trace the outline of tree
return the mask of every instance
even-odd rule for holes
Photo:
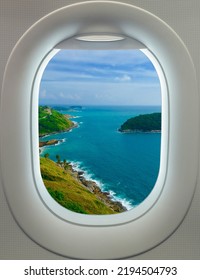
[[[45,153],[44,156],[44,158],[49,158],[49,153]]]
[[[69,164],[66,160],[65,158],[63,161],[63,166],[65,170],[68,168]]]
[[[61,161],[60,156],[61,155],[56,155],[57,162],[59,165]]]

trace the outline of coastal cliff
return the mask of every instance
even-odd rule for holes
[[[52,197],[61,205],[69,210],[79,213],[88,214],[114,214],[122,212],[127,210],[120,202],[112,200],[109,192],[103,192],[94,181],[84,179],[84,172],[76,171],[71,164],[65,161],[57,163],[47,158],[40,158],[40,165],[41,173],[43,180],[45,186]]]

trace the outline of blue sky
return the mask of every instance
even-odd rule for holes
[[[54,56],[48,64],[43,74],[40,86],[39,103],[47,105],[59,104],[68,105],[161,105],[160,83],[154,67],[144,53],[138,50],[61,50]]]

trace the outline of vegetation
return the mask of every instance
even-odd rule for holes
[[[123,124],[121,126],[119,130],[119,131],[124,132],[146,132],[161,131],[161,113],[154,113],[150,114],[140,115],[129,119]]]
[[[44,156],[45,158],[49,158],[49,153],[45,153]]]
[[[57,133],[70,130],[74,125],[75,124],[64,115],[53,109],[47,106],[39,106],[39,136],[43,136],[47,134],[56,133]]]
[[[59,165],[61,161],[60,156],[61,155],[56,155],[57,162]]]
[[[63,162],[63,167],[59,164],[51,160],[47,157],[44,158],[40,158],[40,165],[41,173],[43,180],[44,184],[46,187],[50,195],[60,204],[64,207],[72,211],[80,213],[91,214],[114,214],[115,212],[111,209],[99,199],[84,186],[81,183],[77,178],[77,176],[68,168],[64,168],[67,167],[67,161]]]

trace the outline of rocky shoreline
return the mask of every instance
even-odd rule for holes
[[[73,122],[73,126],[68,129],[64,130],[66,131],[59,132],[55,132],[48,134],[43,135],[39,135],[39,148],[46,146],[54,145],[60,143],[58,142],[63,142],[63,140],[52,139],[50,140],[44,141],[40,141],[40,138],[50,135],[61,133],[65,132],[69,132],[72,129],[77,127],[79,125],[75,122]]]
[[[67,163],[67,169],[71,174],[74,178],[76,178],[79,182],[80,183],[92,193],[101,201],[111,209],[116,212],[119,213],[126,211],[127,211],[127,208],[119,201],[114,200],[109,192],[106,192],[102,191],[95,181],[89,180],[87,180],[84,176],[84,172],[82,171],[77,171],[73,166],[71,163]],[[60,142],[61,140],[52,139],[47,141],[40,142],[40,148],[43,147],[47,146],[54,145]],[[56,163],[61,167],[66,170],[66,168],[63,162],[59,163]]]
[[[39,146],[40,148],[46,146],[54,145],[59,143],[59,140],[55,139],[51,139],[53,140],[41,141],[39,142]]]
[[[119,213],[126,211],[127,211],[126,207],[119,201],[114,201],[110,193],[102,191],[100,187],[98,186],[96,182],[91,180],[87,180],[84,176],[84,172],[75,170],[75,169],[71,163],[68,163],[68,169],[71,173],[73,177],[77,179],[77,180],[100,200],[105,204],[111,209],[116,212]]]
[[[138,129],[130,130],[132,129],[127,129],[121,130],[123,129],[118,129],[119,132],[124,133],[131,133],[129,134],[133,133],[137,133],[150,134],[157,133],[161,133],[161,130],[146,130]]]

